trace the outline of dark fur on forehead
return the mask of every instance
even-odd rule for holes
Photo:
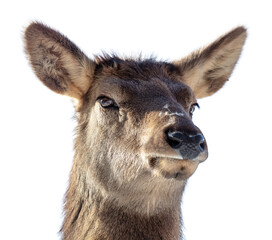
[[[117,56],[113,54],[112,55],[103,53],[105,54],[100,56],[96,56],[95,59],[97,66],[94,74],[108,76],[112,77],[113,76],[126,80],[132,79],[135,80],[143,80],[147,81],[153,77],[164,78],[168,78],[174,76],[175,74],[179,74],[179,68],[172,64],[164,61],[157,61],[156,58],[152,57],[145,59],[144,60],[141,56],[137,58],[122,58]]]

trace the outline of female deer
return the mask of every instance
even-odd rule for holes
[[[221,88],[230,76],[239,57],[246,38],[246,30],[242,27],[238,27],[203,49],[181,60],[172,62],[158,62],[153,59],[122,59],[116,56],[104,56],[91,60],[74,44],[58,32],[40,23],[32,23],[25,31],[25,48],[34,71],[39,79],[49,88],[58,93],[69,96],[77,100],[76,113],[78,123],[75,141],[75,155],[65,202],[65,218],[61,231],[65,240],[85,240],[152,239],[172,240],[181,238],[181,213],[180,204],[186,181],[195,171],[199,163],[205,161],[208,155],[207,146],[203,133],[192,123],[193,111],[198,104],[196,99],[211,95]]]

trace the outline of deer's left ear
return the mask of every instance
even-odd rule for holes
[[[218,39],[214,42],[205,48],[198,51],[194,52],[190,55],[178,61],[175,61],[174,64],[179,68],[182,75],[181,80],[189,86],[190,86],[194,93],[197,98],[202,98],[213,94],[219,90],[229,78],[238,60],[242,50],[247,34],[245,28],[241,26],[236,28]]]

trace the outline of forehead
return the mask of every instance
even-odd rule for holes
[[[133,96],[135,98],[140,97],[151,98],[162,97],[160,98],[169,97],[181,98],[185,101],[194,101],[194,95],[191,89],[181,81],[181,75],[178,68],[172,64],[164,62],[158,62],[153,59],[141,60],[123,60],[119,58],[113,57],[111,58],[105,58],[98,61],[97,67],[95,73],[95,82],[97,86],[97,94],[101,94],[115,95],[123,97],[125,96],[129,97]]]

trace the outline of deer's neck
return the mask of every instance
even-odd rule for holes
[[[174,209],[165,210],[150,216],[140,214],[119,206],[115,205],[115,203],[101,198],[98,198],[91,203],[86,201],[80,200],[77,202],[75,200],[68,199],[67,204],[71,204],[67,210],[66,208],[66,216],[62,231],[65,240],[76,240],[74,239],[83,240],[122,240],[126,239],[135,240],[143,239],[162,240],[176,240],[180,239],[181,233],[181,228],[180,207],[178,206]]]
[[[180,203],[182,194],[185,184],[168,181],[162,182],[158,184],[154,188],[144,186],[142,182],[147,182],[144,176],[140,177],[139,183],[134,186],[133,191],[126,195],[127,189],[119,190],[118,188],[117,195],[109,194],[103,185],[93,181],[96,175],[89,176],[90,172],[87,166],[83,167],[78,165],[76,160],[71,171],[70,184],[66,195],[65,210],[65,217],[61,231],[65,240],[115,240],[124,239],[137,240],[141,239],[164,240],[178,240],[181,236],[181,216]],[[152,186],[156,185],[150,180]],[[120,194],[122,197],[120,201]]]

